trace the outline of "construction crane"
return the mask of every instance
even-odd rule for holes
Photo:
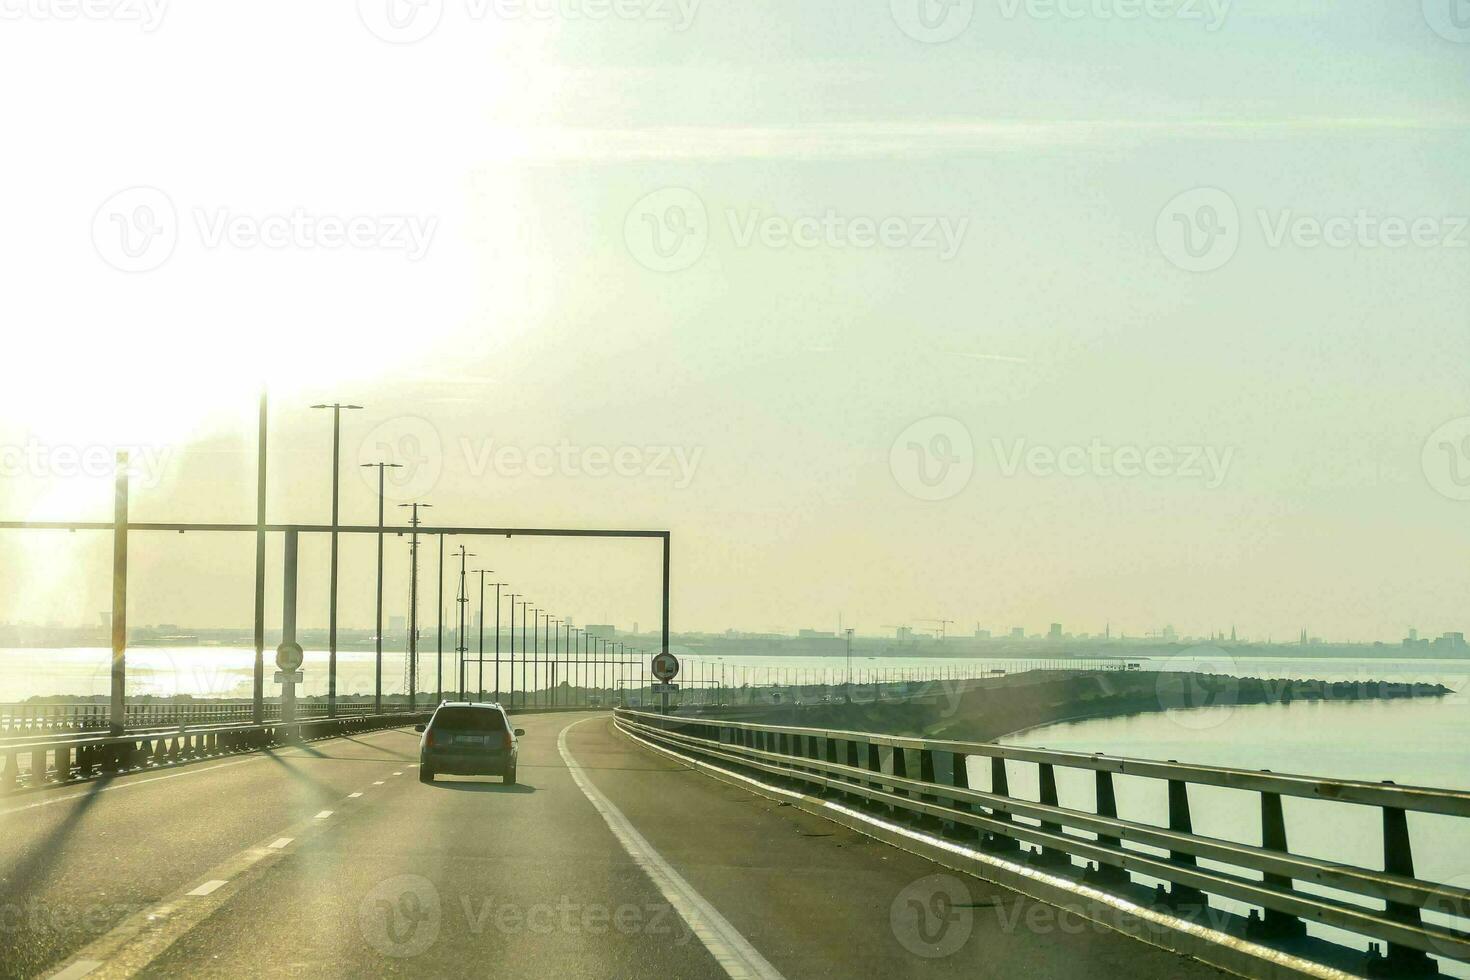
[[[953,624],[955,621],[947,619],[933,618],[920,618],[916,621],[934,623],[938,624],[935,630],[936,638],[942,642],[946,638],[947,626]]]

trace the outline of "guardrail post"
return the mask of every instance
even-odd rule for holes
[[[1098,769],[1095,773],[1096,811],[1100,817],[1116,819],[1118,815],[1115,790],[1111,772]],[[1125,868],[1114,865],[1099,862],[1088,872],[1088,877],[1097,883],[1117,886],[1128,885],[1132,880]],[[1099,835],[1098,841],[1100,845],[1121,849],[1121,839],[1113,836]]]
[[[1188,784],[1184,781],[1170,779],[1168,783],[1169,813],[1169,825],[1171,830],[1192,835],[1192,821],[1188,793]],[[1207,905],[1207,900],[1201,890],[1171,882],[1169,895],[1174,906]],[[1195,855],[1174,851],[1170,851],[1170,862],[1183,866],[1197,867]]]
[[[933,750],[928,749],[919,749],[920,780],[927,784],[932,785],[937,782],[935,770]],[[937,817],[925,814],[920,816],[919,821],[920,825],[932,829],[940,829],[944,823]],[[940,801],[938,796],[928,793],[921,793],[919,799],[923,802],[938,805]]]
[[[9,793],[18,787],[18,754],[13,750],[5,750],[3,757],[4,770],[0,772],[0,792]]]
[[[951,783],[955,788],[969,789],[968,756],[961,753],[954,753],[951,760]],[[954,837],[971,838],[976,836],[978,830],[970,825],[955,821],[950,824],[950,832]],[[952,806],[957,810],[963,812],[973,812],[973,806],[966,800],[951,800]]]
[[[1288,853],[1288,841],[1281,796],[1277,793],[1261,792],[1262,846],[1267,849]],[[1305,925],[1300,919],[1287,913],[1271,909],[1263,909],[1260,931],[1261,935],[1276,938],[1297,937],[1305,934]],[[1265,884],[1289,891],[1293,890],[1293,881],[1289,876],[1266,872],[1262,876]]]
[[[1059,807],[1059,799],[1054,766],[1050,763],[1038,763],[1039,797],[1041,803],[1046,806]],[[1044,863],[1070,866],[1071,862],[1065,851],[1042,846],[1035,853],[1036,858]],[[1060,834],[1064,831],[1060,824],[1043,820],[1040,824],[1041,830],[1049,833]]]
[[[55,752],[55,760],[56,778],[58,782],[64,782],[71,779],[71,750],[69,746],[58,746]]]
[[[848,739],[845,743],[845,763],[849,768],[860,768],[858,743]],[[862,798],[854,794],[848,794],[848,799],[856,803],[861,802]],[[849,777],[849,782],[860,785],[860,781],[855,777]]]
[[[829,737],[824,739],[825,745],[825,761],[829,763],[836,764],[838,760],[837,744],[834,738]],[[829,786],[824,786],[823,791],[823,795],[832,796],[842,796],[841,791],[833,789]],[[833,778],[828,774],[824,774],[824,778]]]
[[[1383,806],[1384,872],[1412,878],[1415,874],[1411,843],[1405,809]],[[1437,967],[1426,953],[1389,942],[1387,946],[1387,954],[1382,971],[1396,975],[1436,975]],[[1388,900],[1386,904],[1386,916],[1399,922],[1416,927],[1422,924],[1420,909]]]
[[[1008,780],[1005,760],[998,756],[991,756],[991,791],[994,796],[1009,797]],[[1015,851],[1019,846],[1019,842],[1014,838],[988,831],[982,840],[982,846],[988,849],[998,851]],[[995,820],[1005,823],[1013,823],[1011,814],[998,810],[993,810],[991,815]]]
[[[869,742],[866,744],[867,766],[868,771],[881,775],[882,771],[881,753],[880,748],[877,744]],[[884,787],[880,781],[869,781],[868,786],[872,789],[881,791]],[[868,805],[885,811],[891,809],[882,804],[868,799]]]
[[[895,777],[904,778],[908,776],[907,767],[906,750],[895,745],[892,749],[892,773]],[[906,798],[910,795],[907,789],[896,786],[891,789],[895,795]],[[907,812],[896,806],[894,810],[895,815],[906,815]]]

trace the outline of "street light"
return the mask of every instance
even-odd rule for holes
[[[361,410],[362,406],[349,404],[333,403],[312,405],[312,409],[331,409],[333,414],[332,511],[329,617],[329,660],[328,717],[336,717],[337,632],[338,546],[340,471],[340,433],[341,411],[346,410]]]
[[[417,654],[418,631],[417,626],[418,555],[418,534],[417,529],[420,524],[419,510],[430,508],[434,505],[415,502],[398,504],[402,508],[411,508],[411,571],[409,645],[409,707],[411,712],[416,706],[416,690],[418,665]]]
[[[461,700],[466,700],[466,670],[465,655],[468,651],[467,640],[466,607],[468,602],[467,589],[467,558],[477,556],[467,552],[466,546],[462,544],[459,548],[461,564],[459,594],[457,600],[459,606],[458,625],[458,665],[459,695]]]
[[[854,631],[851,627],[845,630],[846,638],[846,679],[844,697],[845,702],[851,703],[852,672],[851,664],[852,642]]]
[[[361,464],[363,468],[378,467],[378,492],[379,500],[377,545],[376,622],[375,635],[376,639],[375,674],[375,713],[382,713],[383,599],[384,565],[385,483],[385,472],[387,468],[401,468],[402,464],[380,462]]]
[[[485,574],[494,574],[494,570],[480,569],[476,571],[480,575],[479,589],[478,658],[478,677],[477,698],[483,701],[484,693],[484,665],[485,589],[488,583],[485,582]],[[497,635],[498,631],[498,591],[497,593]],[[502,583],[494,583],[497,587]]]

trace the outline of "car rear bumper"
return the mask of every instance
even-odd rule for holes
[[[471,753],[427,751],[421,755],[420,766],[434,773],[453,775],[498,775],[503,773],[513,759],[513,753],[505,750],[489,750]]]

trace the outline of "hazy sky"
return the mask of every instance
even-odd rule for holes
[[[0,395],[0,517],[105,519],[111,491],[96,462],[114,446],[139,447],[138,519],[252,521],[254,396],[264,380],[272,391],[271,520],[329,518],[330,420],[307,406],[340,398],[368,406],[344,422],[343,519],[372,522],[377,499],[356,464],[388,456],[413,463],[389,501],[423,499],[448,523],[670,528],[674,533],[675,628],[834,629],[839,612],[864,632],[935,616],[988,627],[1208,631],[1371,639],[1470,627],[1470,390],[1469,25],[1451,0],[795,0],[382,0],[316,5],[267,0],[245,6],[102,0],[79,15],[65,0],[0,0],[0,126],[5,142],[0,274],[7,371]],[[476,559],[561,616],[655,625],[657,546],[484,541]],[[252,542],[147,538],[135,543],[134,622],[249,623]],[[106,540],[9,531],[0,537],[0,619],[92,621],[109,600]],[[344,545],[343,621],[370,622],[372,543]],[[306,544],[305,622],[325,623],[326,549]],[[406,555],[390,540],[389,613],[404,611]]]

